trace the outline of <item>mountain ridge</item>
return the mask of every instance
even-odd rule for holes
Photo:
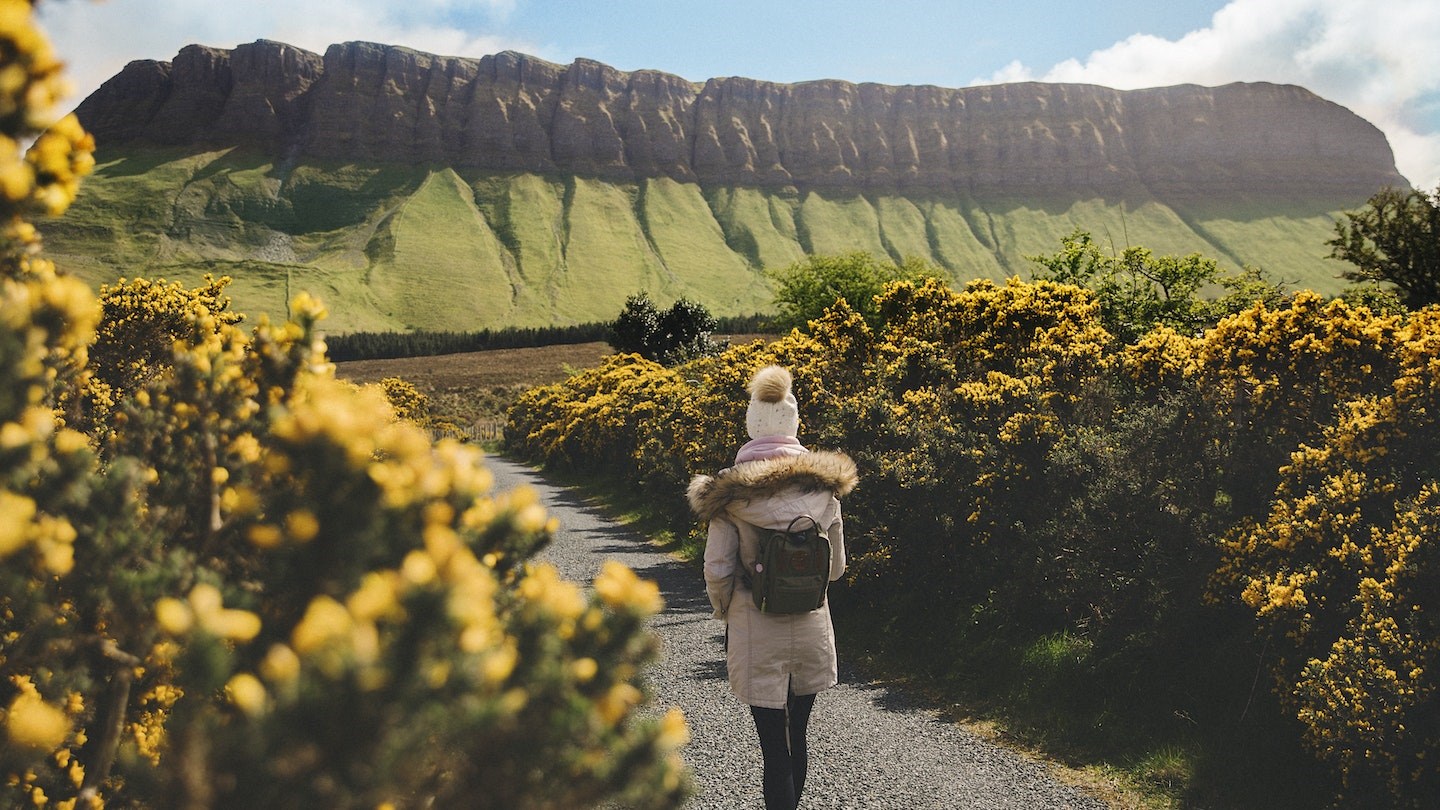
[[[513,51],[473,58],[437,56],[398,46],[359,42],[331,45],[323,56],[279,42],[262,40],[230,50],[189,45],[172,62],[134,61],[77,107],[77,114],[102,146],[140,143],[243,146],[300,159],[445,165],[483,170],[575,174],[622,182],[664,176],[681,182],[779,189],[955,190],[976,193],[1015,188],[1108,191],[1139,183],[1161,193],[1250,193],[1274,191],[1371,192],[1386,184],[1404,184],[1382,132],[1344,108],[1291,84],[1240,83],[1211,88],[1190,85],[1123,91],[1092,85],[1029,82],[964,88],[819,80],[787,84],[731,76],[696,82],[656,70],[623,71],[583,57],[564,66]]]
[[[97,139],[97,167],[64,217],[41,223],[48,255],[94,286],[137,274],[196,283],[206,274],[229,275],[236,309],[283,318],[293,294],[307,289],[329,304],[333,331],[488,328],[569,324],[612,319],[629,295],[644,289],[661,304],[685,296],[720,314],[748,315],[773,305],[768,271],[811,255],[863,250],[889,260],[922,258],[960,282],[1019,274],[1078,227],[1117,250],[1140,244],[1160,254],[1202,253],[1233,270],[1251,264],[1293,284],[1332,294],[1343,288],[1338,263],[1323,260],[1338,212],[1358,208],[1381,186],[1403,184],[1382,132],[1343,108],[1295,86],[1256,84],[1121,91],[1095,86],[1033,83],[957,89],[819,80],[789,85],[736,76],[696,82],[655,70],[621,71],[588,58],[561,65],[512,51],[471,60],[373,43],[340,43],[319,54],[266,39],[231,49],[187,45],[170,61],[134,61],[80,104],[76,113]]]

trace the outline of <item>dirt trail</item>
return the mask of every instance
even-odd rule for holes
[[[945,720],[904,693],[866,679],[845,665],[845,651],[841,649],[841,684],[819,695],[811,722],[809,779],[800,807],[818,810],[1052,810],[1101,810],[1108,805],[1059,780],[1049,767],[985,740]],[[714,619],[697,570],[664,554],[585,504],[575,491],[550,484],[528,467],[495,456],[486,460],[501,490],[525,484],[534,487],[560,526],[555,543],[542,554],[569,579],[590,583],[605,559],[617,559],[659,584],[668,606],[652,623],[663,644],[662,658],[648,675],[658,711],[680,705],[691,728],[693,738],[683,753],[699,790],[686,809],[761,808],[759,750],[749,712],[729,694],[722,652],[723,625]]]

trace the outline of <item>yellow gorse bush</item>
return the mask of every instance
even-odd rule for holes
[[[621,354],[564,382],[531,390],[511,410],[505,436],[510,448],[554,464],[620,476],[672,507],[677,527],[692,527],[679,495],[688,476],[729,466],[744,436],[745,383],[757,367],[776,362],[791,367],[801,410],[801,439],[810,447],[842,447],[862,466],[862,485],[846,502],[849,587],[839,592],[890,626],[938,627],[920,640],[940,650],[985,622],[1007,634],[1068,635],[1117,661],[1132,656],[1153,684],[1178,675],[1162,657],[1178,649],[1206,650],[1215,662],[1261,653],[1284,710],[1301,722],[1309,749],[1334,766],[1341,791],[1351,800],[1421,808],[1440,791],[1440,629],[1436,620],[1436,540],[1440,527],[1440,309],[1395,316],[1302,292],[1278,303],[1258,303],[1191,335],[1162,326],[1125,345],[1105,331],[1095,297],[1079,287],[1013,280],[951,289],[936,281],[893,283],[877,299],[873,324],[839,303],[808,329],[671,368]],[[1245,702],[1254,677],[1191,658],[1183,690],[1208,691],[1220,680]],[[1134,690],[1101,678],[1094,691],[1118,689],[1113,700],[1135,702]],[[1237,649],[1247,611],[1262,642]]]
[[[1314,443],[1297,449],[1283,468],[1273,507],[1262,519],[1240,526],[1227,540],[1219,581],[1239,590],[1265,626],[1283,635],[1282,660],[1277,672],[1286,702],[1303,722],[1310,745],[1342,771],[1355,794],[1385,794],[1405,806],[1423,806],[1440,786],[1440,695],[1440,606],[1435,603],[1436,538],[1440,536],[1440,486],[1434,464],[1440,450],[1439,395],[1434,374],[1440,366],[1440,312],[1432,308],[1414,314],[1402,325],[1385,318],[1360,334],[1381,335],[1390,356],[1367,364],[1365,370],[1388,369],[1381,381],[1365,381],[1364,394],[1346,404]]]
[[[398,417],[383,388],[358,388],[336,381],[315,328],[324,307],[305,294],[293,301],[294,321],[242,329],[223,292],[229,279],[208,279],[197,289],[136,278],[103,288],[99,298],[40,258],[35,233],[22,216],[63,210],[91,163],[89,138],[72,118],[51,122],[46,109],[58,92],[59,66],[33,24],[29,2],[0,4],[0,339],[0,692],[0,802],[8,806],[374,806],[569,807],[614,800],[635,807],[674,806],[685,793],[683,718],[639,718],[646,695],[633,682],[656,648],[644,621],[660,607],[653,586],[608,570],[601,598],[526,561],[555,527],[530,491],[496,492],[478,450],[449,440],[434,445],[419,426]],[[421,404],[404,395],[400,405],[415,414]],[[34,140],[26,156],[14,144]]]

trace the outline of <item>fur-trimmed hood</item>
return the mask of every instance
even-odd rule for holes
[[[858,472],[855,463],[844,453],[829,451],[813,451],[796,455],[740,463],[713,476],[696,475],[687,488],[687,499],[692,509],[701,519],[710,520],[722,514],[730,503],[741,500],[756,500],[776,495],[787,489],[797,488],[808,491],[829,491],[839,498],[852,491],[858,483]]]

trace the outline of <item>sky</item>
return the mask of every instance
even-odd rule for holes
[[[784,83],[820,79],[959,87],[1027,80],[1090,83],[1124,90],[1189,83],[1215,87],[1240,80],[1297,84],[1358,114],[1386,133],[1401,173],[1418,189],[1440,189],[1440,0],[1134,0],[881,0],[399,0],[43,0],[39,19],[68,68],[75,92],[66,105],[71,108],[132,59],[170,60],[189,43],[228,48],[265,38],[322,53],[331,44],[358,40],[403,46],[435,54],[475,57],[510,49],[562,64],[584,57],[627,71],[652,68],[696,81],[731,75]]]

